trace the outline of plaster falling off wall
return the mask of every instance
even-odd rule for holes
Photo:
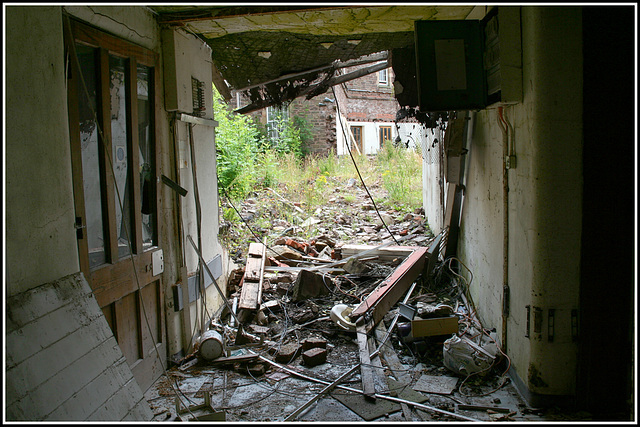
[[[7,356],[5,376],[6,380],[6,419],[10,421],[149,421],[153,415],[100,308],[89,286],[82,273],[77,273],[16,295],[7,300],[7,313],[6,342]]]

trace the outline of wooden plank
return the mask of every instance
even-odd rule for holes
[[[365,398],[375,399],[375,386],[371,364],[370,353],[368,346],[367,330],[364,324],[357,327],[357,336],[359,348],[359,353],[361,372],[362,388]]]
[[[381,283],[379,287],[375,290],[363,301],[354,309],[350,317],[357,320],[354,322],[357,324],[364,322],[365,315],[371,318],[374,326],[387,314],[391,307],[395,304],[422,272],[425,266],[427,249],[426,247],[419,247],[410,255],[400,265],[394,272]]]
[[[141,206],[140,175],[138,167],[132,167],[132,165],[139,165],[139,138],[138,123],[139,125],[137,94],[137,63],[135,58],[128,58],[126,66],[128,71],[125,75],[125,89],[126,93],[125,100],[125,110],[127,114],[126,126],[127,144],[127,180],[131,188],[129,195],[130,202],[129,207],[131,219],[131,245],[133,253],[139,254],[143,252],[142,231],[142,217]]]
[[[457,242],[458,238],[460,215],[462,200],[462,187],[455,184],[449,184],[449,191],[448,195],[446,216],[445,223],[445,227],[448,227],[448,232],[447,239],[443,256],[445,259],[456,255]]]
[[[454,315],[447,317],[432,318],[424,319],[415,319],[411,321],[411,336],[414,337],[437,336],[438,335],[453,334],[458,332],[458,317]]]
[[[102,192],[102,202],[105,246],[107,263],[115,263],[119,260],[118,241],[116,222],[116,193],[115,189],[116,183],[112,167],[112,145],[111,112],[109,55],[107,49],[99,49],[98,82],[99,93],[97,102],[98,118],[98,125],[101,130],[98,135],[99,142],[98,147],[100,168],[101,172],[100,177]]]
[[[262,258],[252,257],[253,256],[248,256],[246,261],[244,277],[245,281],[260,281],[262,262],[263,262]]]
[[[155,52],[110,35],[88,25],[82,23],[70,18],[71,28],[75,39],[81,41],[86,44],[96,47],[102,47],[110,51],[117,51],[122,55],[135,57],[137,61],[145,65],[151,66],[155,66],[158,56]]]
[[[247,281],[245,280],[243,284],[240,299],[238,305],[238,309],[247,309],[252,310],[258,308],[258,296],[259,292],[260,282]]]
[[[80,74],[74,45],[75,43],[68,20],[64,20],[64,36],[65,47],[70,56],[70,62],[71,72],[67,73],[68,77],[67,86],[67,95],[68,117],[71,147],[71,153],[74,199],[74,204],[76,219],[76,225],[85,227],[77,231],[78,251],[79,255],[80,269],[84,274],[86,278],[90,278],[90,271],[88,251],[88,239],[86,225],[86,217],[84,199],[84,192],[82,162],[82,153],[80,135],[79,110],[79,95],[78,90],[80,82],[79,76]]]
[[[240,299],[238,305],[238,309],[246,309],[253,310],[259,307],[261,296],[262,281],[265,262],[265,258],[264,253],[266,246],[260,243],[251,243],[249,249]]]
[[[248,256],[253,257],[261,257],[263,253],[263,246],[265,246],[261,243],[256,243],[254,242],[249,244]]]

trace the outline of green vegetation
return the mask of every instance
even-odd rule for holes
[[[280,117],[276,120],[277,131],[272,139],[264,127],[248,116],[232,114],[214,86],[214,115],[219,124],[216,130],[216,137],[219,184],[235,203],[248,197],[251,192],[269,187],[291,202],[299,204],[306,212],[311,212],[318,207],[326,204],[336,190],[344,187],[352,177],[357,185],[361,186],[358,171],[369,189],[381,187],[388,193],[388,197],[375,201],[379,208],[412,211],[422,206],[422,191],[421,156],[416,152],[388,144],[375,156],[353,154],[358,170],[354,166],[350,156],[337,156],[334,152],[321,156],[307,154],[305,149],[311,138],[310,128],[306,117],[297,116],[287,119]],[[225,209],[223,213],[224,218],[232,222],[241,221],[235,212]],[[353,196],[349,194],[349,202],[354,201]]]

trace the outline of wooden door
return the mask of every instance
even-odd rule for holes
[[[68,74],[68,105],[77,235],[80,265],[135,377],[144,392],[162,372],[166,359],[165,323],[164,319],[162,274],[154,271],[153,254],[160,250],[158,203],[158,152],[156,119],[159,115],[157,54],[106,34],[65,16],[65,46]]]
[[[350,127],[353,138],[354,147],[358,153],[359,154],[364,154],[363,137],[363,126],[353,126],[353,125]]]

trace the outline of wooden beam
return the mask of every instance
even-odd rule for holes
[[[361,372],[362,389],[365,398],[374,399],[376,392],[372,369],[369,349],[368,347],[367,330],[366,326],[363,324],[356,328],[359,348],[359,353]]]
[[[293,73],[290,73],[268,81],[236,89],[239,91],[243,91],[266,85],[301,77],[313,73],[315,73],[333,68],[338,69],[386,60],[388,59],[388,52],[385,51],[364,57],[342,62],[340,60],[328,65]]]
[[[313,95],[317,96],[325,92],[330,87],[382,70],[389,67],[389,61],[384,61],[384,62],[365,68],[359,69],[350,73],[330,79],[326,84],[318,84],[307,88],[299,92],[295,97],[290,98],[284,98],[279,101],[290,101],[290,100],[307,95],[313,91],[325,86],[325,89]],[[233,111],[237,114],[245,114],[265,108],[276,104],[276,101],[261,100]]]
[[[372,319],[374,326],[387,314],[390,309],[401,297],[424,270],[426,257],[428,248],[424,247],[419,247],[412,254],[408,256],[398,268],[389,276],[363,301],[354,309],[350,316],[358,324],[365,322],[365,319]]]
[[[215,86],[218,91],[222,96],[228,103],[232,98],[231,93],[224,78],[218,69],[212,61],[212,79]]]

